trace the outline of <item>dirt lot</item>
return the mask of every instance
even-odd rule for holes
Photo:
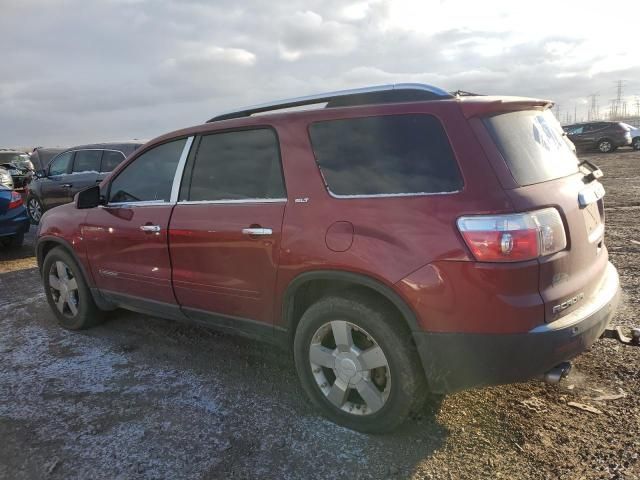
[[[299,386],[287,354],[258,343],[132,313],[117,312],[108,323],[87,332],[71,333],[57,327],[45,301],[32,252],[33,234],[20,252],[0,251],[0,478],[284,478],[413,478],[417,479],[500,478],[640,478],[640,348],[623,347],[612,340],[602,340],[576,361],[569,379],[557,387],[534,382],[459,393],[445,398],[439,408],[426,408],[420,417],[392,436],[367,436],[330,424],[309,405]],[[614,323],[629,326],[640,324],[637,314],[640,301],[640,153],[627,151],[605,156],[589,155],[605,172],[608,235],[607,240],[612,262],[619,268],[625,294]],[[599,414],[569,406],[569,402],[591,405]]]

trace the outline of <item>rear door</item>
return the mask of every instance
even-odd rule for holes
[[[99,173],[96,180],[96,183],[100,183],[106,176],[109,173],[115,169],[121,162],[125,160],[125,156],[122,152],[115,150],[104,150],[102,154],[102,158]]]
[[[191,142],[184,138],[156,146],[144,152],[125,167],[108,185],[108,204],[89,210],[82,230],[94,279],[98,287],[109,299],[132,306],[144,304],[168,309],[167,314],[178,310],[171,284],[171,266],[168,247],[168,227],[171,214],[177,195],[177,186],[174,182],[180,159],[185,157]]]
[[[241,319],[248,319],[271,325],[275,284],[281,240],[282,223],[287,200],[285,191],[276,132],[269,128],[257,128],[252,130],[229,131],[207,135],[200,138],[194,155],[189,159],[183,180],[179,201],[174,210],[171,220],[169,238],[175,295],[185,313],[192,318],[206,321],[226,317],[234,326]]]
[[[484,120],[514,181],[515,188],[507,188],[507,193],[517,211],[525,211],[548,207],[556,208],[562,217],[567,235],[568,244],[565,250],[540,259],[539,282],[540,293],[545,302],[547,322],[555,320],[586,303],[598,286],[607,266],[607,251],[604,245],[604,214],[602,197],[605,191],[598,181],[589,176],[590,170],[583,166],[579,166],[579,161],[563,138],[561,128],[550,111],[529,110],[496,115]],[[571,299],[576,299],[572,306],[558,311],[556,307]]]
[[[41,200],[46,210],[69,202],[68,187],[64,186],[68,183],[65,180],[70,172],[73,161],[74,152],[66,152],[55,157],[51,162],[48,168],[46,176],[40,179],[42,196]]]
[[[63,176],[63,187],[66,191],[67,197],[67,202],[71,202],[75,194],[80,191],[96,184],[96,180],[100,169],[102,150],[94,149],[88,149],[86,150],[79,150],[75,152],[71,173]]]

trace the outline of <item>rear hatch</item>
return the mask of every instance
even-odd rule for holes
[[[575,154],[575,150],[549,108],[531,106],[527,109],[484,116],[481,120],[497,149],[494,156],[497,164],[502,162],[510,176],[503,175],[501,180],[514,207],[519,213],[549,207],[557,209],[564,224],[568,244],[564,250],[539,258],[539,292],[545,303],[545,321],[550,322],[558,319],[588,302],[595,293],[607,267],[607,251],[604,245],[604,189],[597,179],[602,174],[597,167],[587,162],[582,164]]]

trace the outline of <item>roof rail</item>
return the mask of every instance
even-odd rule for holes
[[[425,84],[411,83],[399,83],[337,91],[282,100],[248,107],[216,116],[207,121],[207,123],[230,119],[246,117],[253,114],[301,106],[327,103],[326,107],[337,107],[394,102],[435,100],[449,98],[454,98],[451,94],[439,88]]]

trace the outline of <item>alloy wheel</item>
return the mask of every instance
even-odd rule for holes
[[[322,325],[313,336],[309,349],[309,358],[314,379],[325,397],[336,407],[348,413],[356,415],[368,415],[379,411],[385,404],[389,397],[391,382],[389,363],[382,349],[373,337],[363,329],[347,321],[335,320]]]
[[[34,222],[38,223],[42,215],[42,212],[40,204],[38,200],[34,198],[29,200],[27,207],[29,215],[33,220]]]
[[[79,307],[79,294],[77,281],[69,267],[63,261],[57,260],[51,266],[48,279],[51,294],[56,307],[60,313],[68,317],[76,317]]]
[[[598,146],[599,150],[604,153],[607,153],[611,151],[612,149],[612,144],[608,141],[602,141]]]

